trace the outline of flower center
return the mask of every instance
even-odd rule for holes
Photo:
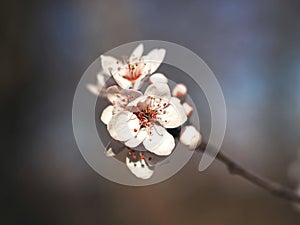
[[[135,113],[137,117],[139,120],[141,127],[148,127],[150,126],[156,121],[157,111],[152,109],[147,106],[145,109]]]
[[[142,74],[142,69],[144,68],[144,64],[139,61],[140,62],[134,63],[132,64],[128,62],[127,65],[127,73],[125,74],[125,78],[130,81],[133,82],[139,78]]]
[[[155,122],[160,121],[160,116],[161,114],[165,114],[167,112],[163,109],[165,108],[167,104],[161,101],[163,100],[159,98],[159,99],[153,97],[149,97],[145,102],[137,105],[137,106],[139,110],[138,111],[134,113],[137,117],[139,120],[141,127],[152,127]]]
[[[143,70],[146,64],[143,62],[143,58],[139,58],[137,59],[133,62],[129,62],[126,56],[123,58],[124,66],[120,66],[117,68],[118,70],[124,78],[132,82],[133,83],[139,78],[143,75]],[[116,63],[119,64],[119,62]]]

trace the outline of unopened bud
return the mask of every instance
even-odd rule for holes
[[[179,98],[182,102],[185,98],[187,93],[187,87],[183,84],[177,84],[173,89],[172,94],[173,96]]]
[[[188,126],[184,127],[182,132],[181,133],[180,138],[180,142],[188,147],[188,148],[193,149],[194,149],[201,144],[202,137],[200,133],[199,132],[195,127],[190,125],[191,126]]]

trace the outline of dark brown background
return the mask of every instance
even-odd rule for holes
[[[96,174],[86,163],[78,150],[72,133],[71,110],[73,95],[78,81],[89,64],[102,53],[123,43],[143,39],[156,39],[175,42],[189,48],[202,57],[215,73],[223,89],[228,109],[228,129],[222,150],[252,170],[295,188],[296,183],[288,178],[287,173],[290,163],[295,160],[299,148],[300,112],[300,1],[268,0],[240,1],[151,0],[69,1],[24,1],[10,0],[1,4],[1,45],[0,58],[2,74],[0,78],[2,122],[1,128],[1,203],[0,224],[12,225],[59,224],[81,225],[86,224],[187,224],[220,225],[249,224],[296,225],[300,223],[300,214],[287,201],[276,198],[240,178],[230,176],[221,164],[216,162],[204,173],[197,172],[198,159],[194,158],[185,168],[172,178],[158,185],[137,188],[121,186],[110,182]]]

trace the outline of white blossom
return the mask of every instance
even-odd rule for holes
[[[144,79],[149,75],[153,74],[157,69],[160,65],[164,59],[166,53],[165,49],[154,49],[150,51],[146,56],[142,56],[144,49],[143,44],[141,44],[136,47],[128,58],[124,57],[123,61],[115,58],[111,56],[102,55],[100,56],[101,60],[102,68],[106,74],[111,74],[117,83],[121,88],[127,89],[132,88],[136,90],[140,87]]]
[[[114,86],[108,89],[108,97],[112,104],[112,109],[110,105],[103,112],[101,118],[103,122],[107,124],[107,128],[112,138],[122,142],[127,146],[131,148],[136,147],[142,143],[147,150],[157,155],[169,155],[175,147],[175,142],[174,138],[165,128],[175,128],[181,126],[187,119],[185,111],[178,98],[174,97],[171,97],[170,90],[167,84],[163,83],[154,83],[147,88],[144,94],[138,91],[125,89],[121,89],[116,86]]]

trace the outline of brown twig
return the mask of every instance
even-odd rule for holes
[[[227,168],[230,173],[234,175],[237,175],[247,180],[256,185],[261,187],[278,197],[283,198],[296,203],[300,203],[300,196],[291,189],[280,184],[263,177],[260,176],[254,173],[247,170],[227,156],[221,152],[219,152],[216,157],[219,161],[226,165]],[[201,144],[201,145],[196,148],[196,150],[203,152],[204,152],[207,146],[206,142]]]

